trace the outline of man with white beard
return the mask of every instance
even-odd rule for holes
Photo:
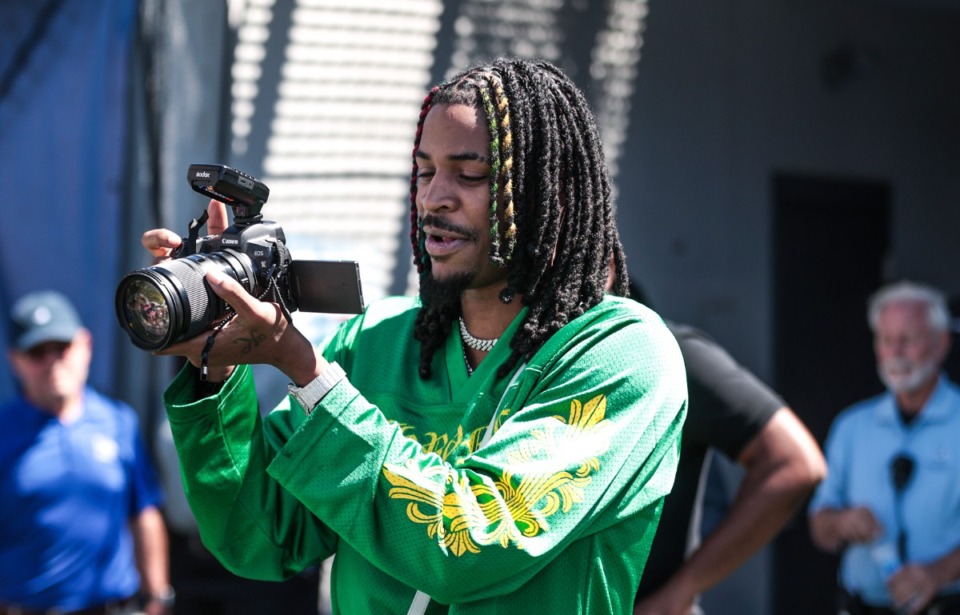
[[[878,290],[869,301],[868,320],[873,331],[878,373],[888,391],[844,410],[834,421],[825,446],[829,474],[816,491],[809,508],[811,537],[817,546],[828,552],[844,551],[838,580],[843,598],[839,612],[852,614],[960,614],[960,388],[940,372],[950,346],[950,315],[943,295],[931,287],[903,281]]]

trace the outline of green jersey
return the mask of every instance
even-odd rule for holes
[[[261,420],[250,368],[238,367],[217,396],[196,400],[196,371],[188,365],[168,388],[165,397],[189,500],[206,546],[234,573],[252,578],[280,580],[335,553],[330,589],[335,613],[378,613],[629,613],[665,498],[673,485],[686,406],[685,371],[676,342],[658,315],[631,300],[609,297],[553,335],[532,358],[501,379],[495,372],[510,354],[509,343],[525,313],[519,315],[473,374],[468,376],[461,339],[455,328],[433,361],[430,380],[418,377],[420,345],[412,337],[418,301],[403,297],[378,302],[339,328],[323,347],[326,359],[338,362],[347,374],[308,415],[291,397]]]

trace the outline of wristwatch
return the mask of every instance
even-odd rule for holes
[[[326,394],[339,382],[346,376],[344,370],[335,362],[331,362],[320,375],[303,387],[298,387],[291,382],[288,386],[288,391],[297,401],[303,409],[306,415],[310,415],[315,407]]]
[[[150,603],[158,603],[168,610],[173,608],[175,602],[176,594],[174,590],[171,586],[167,586],[161,593],[151,593],[146,596],[145,602]]]

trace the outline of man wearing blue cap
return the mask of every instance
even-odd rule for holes
[[[20,394],[0,407],[0,469],[0,615],[71,614],[98,615],[130,613],[141,606],[148,615],[169,613],[173,593],[168,584],[166,530],[159,510],[160,490],[139,431],[138,415],[127,405],[104,397],[86,384],[92,352],[92,338],[69,301],[59,293],[44,290],[22,297],[11,309],[9,360],[20,385]]]

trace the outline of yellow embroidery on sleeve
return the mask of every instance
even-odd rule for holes
[[[437,482],[443,478],[416,468],[383,468],[384,476],[392,486],[388,492],[389,498],[407,500],[407,516],[412,522],[427,525],[427,536],[438,541],[458,557],[468,552],[478,553],[481,546],[499,544],[503,549],[512,545],[523,550],[522,539],[535,537],[549,529],[549,518],[559,512],[567,513],[578,503],[584,501],[584,489],[591,481],[590,475],[600,470],[599,456],[609,448],[612,425],[605,419],[606,397],[601,394],[583,404],[578,400],[571,401],[568,417],[555,416],[556,423],[530,433],[534,437],[508,456],[508,467],[523,467],[526,473],[518,478],[507,469],[499,477],[462,473],[456,477],[446,476],[447,490],[441,497]],[[571,470],[538,475],[535,468],[538,462],[546,464],[560,455],[569,455],[572,451],[577,451],[579,464]]]
[[[452,453],[465,444],[470,451],[476,450],[486,428],[481,426],[468,434],[464,434],[462,425],[458,427],[457,433],[452,436],[448,434],[438,434],[434,432],[428,432],[422,436],[418,437],[413,426],[405,423],[397,423],[406,437],[418,442],[424,452],[432,452],[436,453],[445,460],[449,459]]]

